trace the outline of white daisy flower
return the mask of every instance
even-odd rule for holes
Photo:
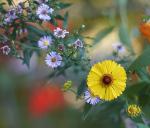
[[[50,8],[49,6],[45,4],[41,4],[38,8],[36,12],[39,18],[40,19],[46,21],[52,20],[51,19],[50,14],[52,14],[54,10],[55,9]]]
[[[84,98],[87,104],[88,103],[92,105],[95,105],[101,101],[99,98],[94,96],[93,96],[88,90],[84,92]]]
[[[120,54],[122,54],[126,52],[126,50],[125,46],[122,45],[122,43],[118,42],[113,44],[112,45],[114,52],[116,52]]]
[[[66,30],[60,29],[62,28],[56,27],[58,28],[54,29],[54,36],[60,38],[65,38],[67,34],[68,34],[70,33]]]
[[[79,39],[77,39],[74,43],[75,47],[77,48],[80,47],[78,48],[83,48],[83,42]]]
[[[7,45],[4,46],[0,48],[1,49],[3,54],[8,55],[9,54],[11,50],[9,46]]]
[[[41,38],[40,39],[38,42],[38,47],[42,49],[47,49],[49,45],[50,46],[53,42],[52,43],[52,38],[49,36],[45,36]]]
[[[50,67],[55,68],[61,65],[62,61],[62,57],[60,56],[61,55],[56,52],[53,51],[48,54],[47,55],[45,59],[46,64]]]

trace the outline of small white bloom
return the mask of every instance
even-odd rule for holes
[[[4,46],[0,48],[1,49],[3,54],[8,55],[9,54],[11,50],[9,46],[7,45]]]
[[[40,4],[45,3],[49,1],[47,0],[35,0]]]
[[[24,29],[20,29],[19,31],[19,35],[24,34],[25,34],[29,31],[25,28]]]
[[[99,98],[94,96],[88,91],[88,90],[84,92],[84,96],[86,103],[88,103],[92,105],[95,105],[101,101]]]
[[[47,49],[49,45],[50,46],[53,42],[52,43],[52,38],[49,36],[45,36],[41,38],[40,39],[38,42],[38,47],[40,47],[42,49]]]
[[[118,53],[121,54],[126,52],[126,48],[119,42],[117,43],[112,44],[113,50]]]
[[[47,55],[45,59],[46,64],[50,67],[55,68],[61,65],[62,61],[62,57],[60,56],[61,55],[56,52],[53,51],[48,54]]]
[[[68,34],[70,33],[66,30],[60,29],[62,28],[56,27],[58,28],[54,29],[54,36],[60,38],[65,38],[67,34]]]
[[[80,27],[85,28],[86,26],[84,24]]]
[[[83,48],[83,42],[79,39],[77,39],[74,43],[75,47],[78,48],[76,47]]]
[[[50,14],[52,14],[54,10],[55,9],[50,8],[49,6],[45,4],[41,4],[38,8],[36,12],[39,18],[40,19],[46,21],[52,20],[51,19]]]

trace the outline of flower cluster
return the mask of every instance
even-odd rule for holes
[[[63,39],[70,33],[66,30],[64,30],[62,29],[57,27],[56,30],[55,28],[52,36],[45,36],[41,37],[39,41],[38,42],[38,46],[40,49],[47,50],[49,53],[46,55],[45,60],[46,63],[49,67],[56,68],[59,66],[61,66],[63,58],[62,57],[60,53],[61,51],[63,55],[63,50],[65,50],[65,47],[64,44],[60,44],[56,46],[55,51],[51,51],[52,49],[55,45],[54,43],[56,39],[57,40]],[[79,39],[75,40],[72,44],[71,42],[72,47],[73,45],[75,49],[79,47],[79,48],[83,48],[83,44],[81,40]],[[67,51],[69,49],[67,48],[66,48]]]
[[[43,62],[47,65],[47,67],[52,69],[50,74],[46,78],[50,79],[51,77],[55,77],[59,75],[65,75],[66,70],[71,67],[75,73],[83,73],[84,77],[81,83],[81,86],[77,88],[77,91],[71,88],[73,87],[72,81],[67,81],[63,87],[63,91],[70,91],[77,95],[77,98],[79,98],[86,102],[86,105],[96,109],[98,103],[104,103],[109,101],[113,101],[112,104],[105,104],[108,106],[117,103],[121,104],[118,108],[126,104],[126,98],[132,98],[129,100],[135,100],[132,96],[128,96],[129,91],[131,87],[129,86],[127,90],[126,97],[123,94],[125,90],[128,83],[132,84],[137,82],[137,86],[143,84],[144,86],[140,91],[146,88],[147,92],[142,93],[142,95],[147,96],[149,93],[149,87],[145,87],[149,84],[149,70],[146,70],[150,63],[149,59],[150,49],[146,50],[140,57],[134,60],[134,59],[125,66],[125,59],[124,55],[129,51],[131,46],[128,47],[122,43],[127,40],[122,39],[121,42],[117,42],[112,45],[113,52],[111,55],[116,58],[112,60],[103,58],[105,60],[94,64],[92,67],[90,60],[86,53],[89,49],[86,47],[90,46],[83,41],[86,38],[97,40],[96,38],[85,37],[80,33],[85,29],[85,25],[83,25],[75,31],[71,29],[67,24],[67,18],[68,14],[62,15],[61,10],[68,6],[68,4],[63,4],[55,0],[37,0],[31,1],[27,1],[19,3],[18,5],[14,5],[12,1],[11,7],[7,9],[3,7],[2,3],[0,9],[1,13],[0,22],[0,52],[5,55],[9,55],[20,59],[28,66],[33,53],[43,54],[44,56]],[[56,107],[59,107],[64,104],[64,100],[60,88],[44,88],[37,90],[31,99],[30,106],[31,111],[36,114],[46,112],[50,109],[53,109],[52,105],[56,102]],[[133,104],[134,105],[129,105],[126,111],[130,117],[138,117],[142,112],[141,108],[137,105]],[[140,30],[143,35],[150,41],[150,20],[145,20],[140,26]],[[140,80],[132,83],[132,79],[130,76],[135,72]],[[136,91],[131,94],[137,96]],[[141,94],[136,100],[141,99]],[[101,34],[103,38],[104,34]],[[133,51],[130,51],[132,55]],[[119,100],[120,102],[115,102]]]
[[[75,49],[80,48],[84,49],[83,44],[83,37],[79,34],[81,33],[70,33],[67,28],[63,27],[63,25],[59,25],[59,24],[58,20],[62,22],[63,24],[64,16],[60,15],[58,10],[60,10],[62,5],[58,5],[58,4],[55,0],[50,2],[49,0],[36,0],[36,2],[29,1],[21,2],[17,5],[14,6],[13,3],[9,10],[4,11],[4,15],[2,15],[1,23],[0,24],[2,24],[2,29],[5,33],[0,34],[1,39],[0,41],[3,42],[8,42],[8,45],[0,48],[1,49],[3,54],[8,55],[14,56],[21,59],[25,62],[29,62],[25,56],[28,56],[28,51],[32,51],[28,59],[30,59],[33,53],[39,51],[48,53],[45,57],[45,62],[48,67],[54,68],[61,67],[65,67],[66,64],[70,64],[71,67],[73,65],[70,63],[77,63],[77,59],[78,61],[82,60],[81,56],[79,56],[81,52]],[[54,26],[54,29],[48,28],[42,26],[42,23],[46,23]],[[22,55],[20,51],[21,49],[24,54]],[[11,54],[9,54],[10,52],[11,50]],[[29,65],[29,63],[25,64]],[[4,7],[3,10],[5,10]]]

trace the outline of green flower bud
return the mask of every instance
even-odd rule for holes
[[[72,81],[68,81],[64,83],[63,90],[65,91],[69,90],[72,86]]]

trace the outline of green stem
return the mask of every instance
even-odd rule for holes
[[[77,93],[75,90],[71,89],[68,90],[70,91],[76,95]]]
[[[30,49],[39,50],[39,48],[31,46],[21,43],[15,43],[17,44]]]

